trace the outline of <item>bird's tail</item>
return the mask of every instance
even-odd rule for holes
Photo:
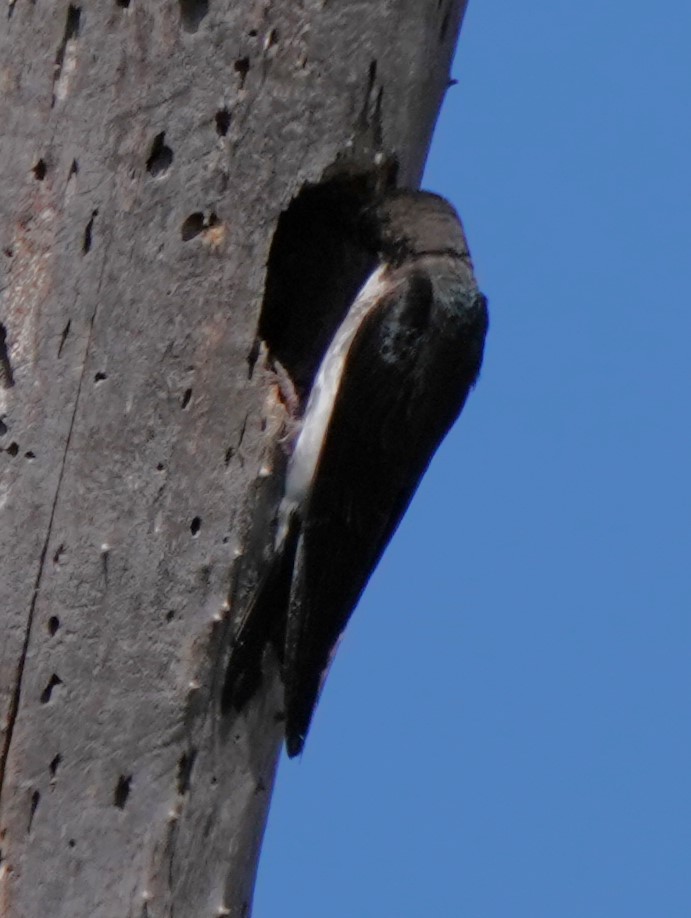
[[[283,657],[283,647],[285,638],[286,616],[290,593],[294,560],[299,532],[299,522],[295,516],[290,523],[281,546],[268,563],[261,575],[232,643],[221,699],[221,710],[225,715],[232,709],[240,711],[258,689],[261,683],[264,652],[269,643],[274,644],[281,662]]]

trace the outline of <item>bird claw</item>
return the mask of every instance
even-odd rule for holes
[[[280,399],[286,409],[288,414],[292,418],[296,418],[300,416],[301,406],[300,398],[290,375],[284,366],[275,358],[271,358],[270,368],[276,378],[276,382]]]
[[[270,369],[274,375],[279,399],[285,409],[286,414],[283,425],[284,433],[277,441],[286,455],[291,456],[302,426],[301,411],[301,400],[290,375],[285,368],[276,358],[271,358]]]

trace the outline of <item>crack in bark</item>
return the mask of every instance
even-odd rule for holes
[[[14,386],[14,377],[7,344],[7,332],[4,324],[0,322],[0,376],[3,386],[8,389]]]
[[[29,610],[22,647],[17,665],[13,689],[8,710],[6,730],[0,754],[0,813],[2,806],[2,798],[5,785],[5,774],[20,704],[23,679],[38,597],[45,566],[45,561],[52,534],[56,510],[75,424],[78,407],[85,377],[95,321],[98,310],[98,304],[92,313],[80,377],[78,384],[54,497],[52,503],[46,534],[41,553]],[[107,258],[107,247],[105,245],[103,263],[97,289],[100,293]]]

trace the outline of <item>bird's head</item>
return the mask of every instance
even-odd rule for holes
[[[378,251],[388,261],[399,263],[409,258],[425,254],[448,254],[467,259],[469,255],[467,243],[461,222],[453,206],[443,198],[430,192],[402,190],[389,193],[363,213],[363,228],[367,243]]]

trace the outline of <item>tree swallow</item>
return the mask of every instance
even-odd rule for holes
[[[279,505],[272,572],[260,586],[254,603],[281,617],[279,645],[285,694],[285,739],[289,757],[301,753],[322,685],[340,637],[369,578],[400,521],[436,449],[460,413],[480,371],[488,322],[487,301],[478,289],[462,225],[453,207],[445,199],[427,192],[390,192],[363,216],[362,237],[377,250],[379,262],[358,293],[324,355],[316,375],[287,468],[284,495]],[[244,642],[241,626],[238,643]]]

